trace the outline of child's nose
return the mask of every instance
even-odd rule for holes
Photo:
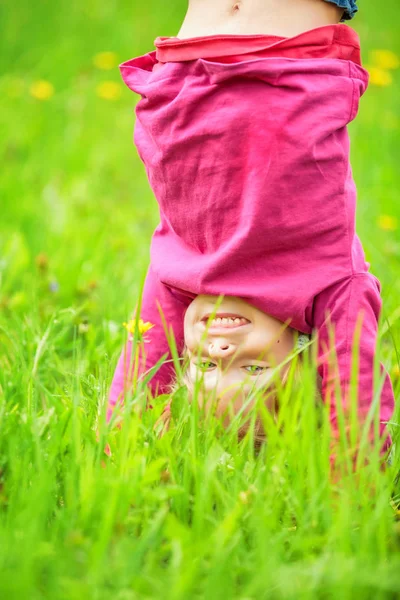
[[[225,340],[213,340],[209,345],[209,356],[212,358],[222,358],[231,355],[236,349],[235,345]]]

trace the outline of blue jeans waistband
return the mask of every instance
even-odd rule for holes
[[[342,20],[349,20],[353,18],[358,9],[357,5],[356,0],[325,0],[326,2],[330,2],[336,5],[341,8],[345,10]]]

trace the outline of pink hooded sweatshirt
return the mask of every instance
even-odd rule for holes
[[[269,36],[213,36],[180,40],[176,38],[157,38],[157,50],[120,65],[123,81],[141,97],[136,109],[135,142],[160,208],[160,221],[152,237],[150,267],[146,279],[140,317],[156,325],[147,333],[139,369],[142,374],[169,352],[158,305],[174,334],[179,352],[183,347],[183,316],[192,299],[199,294],[237,296],[305,334],[318,331],[318,354],[323,396],[330,406],[333,429],[338,429],[333,389],[339,382],[345,409],[349,404],[352,344],[357,322],[361,318],[358,398],[360,418],[364,420],[374,397],[374,356],[381,303],[379,281],[371,273],[355,228],[356,190],[349,161],[348,123],[356,117],[360,98],[367,88],[368,74],[361,66],[358,35],[344,24],[318,28],[292,38]],[[108,418],[131,384],[131,342],[122,351],[110,390]],[[380,410],[381,433],[393,414],[394,398],[390,379],[381,364],[379,380],[375,384],[381,399]],[[167,363],[156,373],[150,384],[154,394],[164,392],[173,379],[173,370]],[[328,324],[333,324],[339,373],[333,366]]]

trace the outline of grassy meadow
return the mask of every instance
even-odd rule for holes
[[[152,49],[156,35],[176,35],[185,9],[184,0],[136,2],[99,0],[13,3],[7,0],[0,5],[0,157],[0,598],[5,600],[82,599],[89,600],[186,599],[379,599],[400,597],[400,486],[395,476],[400,472],[399,451],[393,453],[391,466],[380,470],[378,450],[367,450],[371,462],[356,477],[346,476],[346,459],[340,480],[330,482],[327,413],[312,402],[312,364],[305,387],[293,400],[282,390],[282,423],[276,423],[263,411],[269,446],[255,451],[251,434],[238,444],[234,425],[225,432],[217,422],[200,420],[197,408],[188,408],[184,392],[178,391],[173,402],[175,424],[162,439],[153,432],[164,399],[141,417],[136,407],[144,402],[140,390],[128,405],[121,430],[105,426],[105,404],[111,379],[126,333],[122,325],[132,313],[148,263],[149,242],[159,213],[132,142],[134,97],[119,78],[118,63]],[[359,117],[351,125],[353,171],[359,193],[357,227],[373,272],[382,282],[383,307],[379,355],[392,375],[398,405],[400,401],[400,105],[400,12],[397,0],[382,3],[360,0],[361,10],[353,24],[361,36],[364,61],[371,73],[371,86],[361,102]],[[395,440],[399,435],[399,406],[390,427]],[[112,446],[111,458],[102,453],[106,441]]]

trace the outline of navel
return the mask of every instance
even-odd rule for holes
[[[235,14],[239,12],[241,7],[241,1],[239,1],[234,4],[232,8],[232,13]]]

